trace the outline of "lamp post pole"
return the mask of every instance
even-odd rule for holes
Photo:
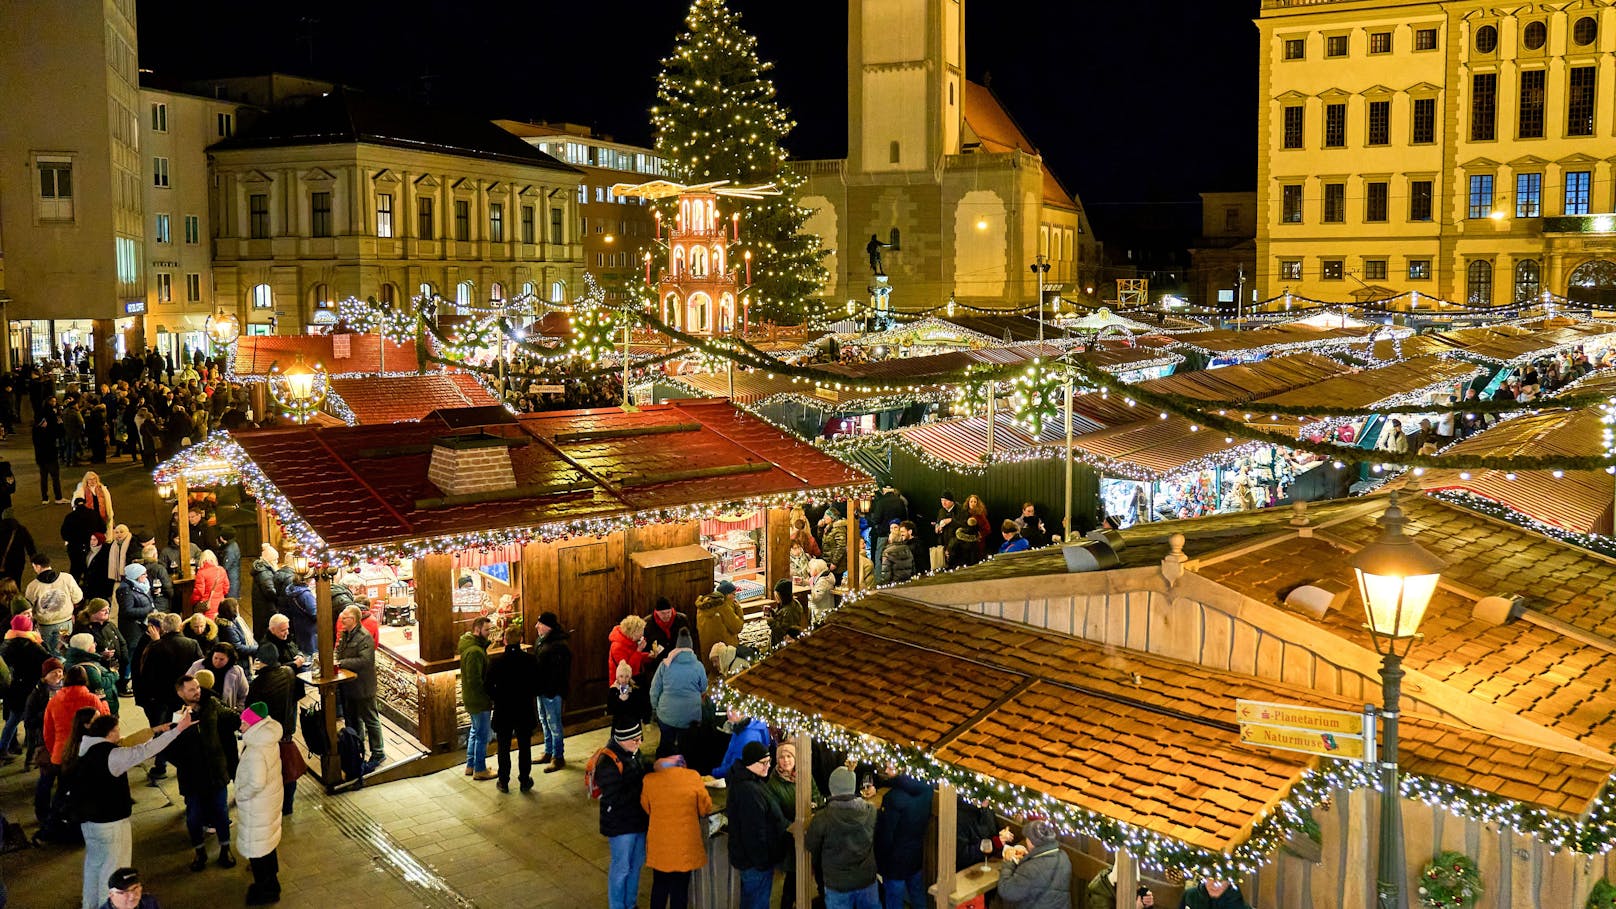
[[[1390,648],[1383,658],[1381,673],[1383,686],[1382,743],[1380,754],[1381,791],[1379,849],[1377,864],[1378,909],[1406,909],[1408,902],[1402,886],[1407,876],[1398,774],[1398,729],[1403,672],[1401,655]]]
[[[1044,340],[1044,285],[1045,277],[1050,267],[1048,257],[1042,253],[1035,257],[1034,263],[1030,267],[1031,271],[1037,276],[1038,286],[1038,339],[1041,345]]]

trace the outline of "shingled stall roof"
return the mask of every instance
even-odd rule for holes
[[[416,372],[421,366],[415,345],[384,341],[374,334],[343,333],[345,334],[239,336],[234,345],[231,369],[235,378],[259,378],[269,375],[274,367],[283,370],[292,366],[300,354],[309,366],[320,364],[332,375],[382,372],[384,363],[387,372]],[[339,357],[336,348],[346,343],[347,354]],[[385,357],[381,355],[384,343]]]
[[[705,397],[728,398],[738,404],[756,406],[772,399],[789,397],[812,402],[815,406],[828,410],[860,412],[882,409],[881,400],[892,397],[892,392],[884,389],[863,391],[856,387],[818,390],[814,383],[795,380],[788,376],[738,368],[733,373],[733,396],[730,392],[730,377],[728,373],[694,372],[667,376],[666,380]],[[939,386],[921,386],[918,393],[951,394]]]
[[[1252,406],[1259,409],[1264,403],[1285,406],[1318,406],[1322,415],[1327,415],[1330,408],[1367,408],[1394,398],[1449,386],[1483,372],[1474,363],[1436,356],[1418,356],[1385,366],[1355,371],[1325,379],[1307,386],[1259,398]]]
[[[402,376],[367,376],[331,379],[331,392],[351,413],[355,422],[362,425],[420,420],[433,411],[467,407],[499,406],[499,402],[472,374],[456,371]]]
[[[933,758],[946,767],[1194,847],[1224,854],[1246,845],[1262,822],[1321,761],[1317,757],[1244,745],[1234,719],[1236,699],[1294,701],[1356,712],[1362,705],[1302,688],[1125,649],[886,594],[874,594],[834,612],[829,622],[804,640],[788,646],[726,683],[741,695]],[[1477,731],[1423,717],[1405,717],[1404,771],[1467,787],[1481,781],[1471,766],[1495,761],[1500,785],[1508,785],[1525,803],[1572,816],[1584,812],[1616,763],[1507,742]],[[1004,796],[1006,807],[1019,800],[1012,791]]]
[[[1265,396],[1311,386],[1330,378],[1351,373],[1352,367],[1333,359],[1314,353],[1297,353],[1214,369],[1183,372],[1138,383],[1139,388],[1158,393],[1174,394],[1199,400],[1248,402]],[[1122,395],[1087,393],[1074,398],[1074,410],[1100,424],[1110,426],[1157,418],[1158,413],[1149,409],[1129,405]]]
[[[1373,326],[1358,328],[1321,328],[1305,324],[1291,323],[1284,325],[1245,331],[1215,330],[1183,336],[1178,339],[1179,346],[1200,351],[1211,356],[1254,353],[1266,350],[1299,350],[1311,347],[1335,347],[1368,343],[1368,338],[1376,333],[1409,336],[1414,330],[1405,327]]]
[[[1519,325],[1504,325],[1459,329],[1430,336],[1468,356],[1502,364],[1517,363],[1588,343],[1608,341],[1616,334],[1616,324],[1601,322],[1574,322],[1564,319],[1553,319]]]
[[[158,469],[163,477],[222,456],[242,469],[243,479],[288,530],[318,553],[387,554],[407,545],[414,550],[454,552],[474,544],[472,534],[505,533],[512,541],[604,532],[614,519],[655,521],[688,519],[691,506],[721,511],[773,497],[809,497],[866,488],[869,477],[724,402],[689,401],[624,411],[615,408],[533,414],[489,424],[450,428],[446,411],[424,422],[320,429],[304,428],[214,436]],[[505,440],[517,484],[507,495],[447,496],[427,478],[434,442],[467,433]]]

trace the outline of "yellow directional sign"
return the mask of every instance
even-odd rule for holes
[[[1237,700],[1236,717],[1238,723],[1288,727],[1316,732],[1362,736],[1365,727],[1364,713],[1353,712],[1244,700]]]
[[[1364,760],[1364,738],[1360,735],[1338,734],[1275,726],[1242,724],[1240,728],[1242,742],[1249,744],[1352,760]],[[1362,716],[1359,716],[1359,729],[1362,729]]]

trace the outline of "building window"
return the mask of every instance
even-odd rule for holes
[[[428,282],[422,282],[418,288],[418,293],[421,298],[425,300],[430,300],[436,296],[436,291],[434,286]]]
[[[393,196],[389,194],[378,194],[376,205],[376,221],[377,237],[382,238],[391,238],[393,234]]]
[[[1565,198],[1564,215],[1586,215],[1590,213],[1590,205],[1591,171],[1571,171],[1565,173]]]
[[[1290,38],[1283,41],[1283,55],[1285,60],[1300,60],[1305,59],[1306,42],[1305,38]]]
[[[1545,86],[1546,70],[1525,70],[1520,73],[1521,79],[1518,124],[1519,138],[1542,138],[1544,134]]]
[[[252,308],[257,309],[272,309],[274,304],[272,288],[267,284],[259,284],[252,288],[251,294]]]
[[[1596,68],[1591,66],[1585,67],[1572,67],[1569,72],[1568,87],[1567,136],[1594,136],[1596,81]]]
[[[392,306],[396,301],[396,294],[395,285],[388,283],[383,283],[378,290],[378,302],[385,305]]]
[[[186,276],[186,301],[190,303],[200,302],[201,298],[201,277],[200,273],[188,273]]]
[[[493,282],[490,287],[490,300],[503,302],[505,299],[504,285],[500,282]]]
[[[1525,259],[1516,263],[1514,274],[1514,301],[1519,302],[1537,299],[1541,291],[1541,276],[1539,263],[1535,260]]]
[[[1282,187],[1282,206],[1281,223],[1302,223],[1303,187],[1299,184],[1287,184]]]
[[[1471,107],[1472,111],[1471,134],[1471,141],[1490,141],[1496,139],[1496,95],[1497,77],[1496,73],[1477,73],[1472,76],[1472,92]]]
[[[1344,193],[1345,185],[1341,183],[1325,183],[1323,189],[1323,223],[1340,223],[1344,221],[1345,197]]]
[[[1473,219],[1490,217],[1493,209],[1493,176],[1489,174],[1476,174],[1469,177],[1468,217]]]
[[[474,288],[470,281],[457,283],[455,294],[455,304],[461,314],[466,314],[472,304]]]
[[[1435,142],[1435,127],[1436,99],[1431,97],[1412,99],[1412,117],[1410,143],[1415,144],[1430,144]]]
[[[1581,47],[1591,45],[1597,37],[1598,31],[1597,21],[1592,17],[1584,16],[1574,23],[1572,31],[1572,40],[1575,45]]]
[[[889,147],[889,163],[896,164],[900,162],[900,143],[895,140],[890,142]]]
[[[1389,100],[1376,100],[1368,102],[1368,132],[1366,144],[1373,146],[1388,145],[1390,141],[1389,128],[1390,108],[1391,104]]]
[[[165,272],[155,272],[157,295],[157,300],[161,303],[167,303],[172,301],[172,274]]]
[[[431,240],[435,238],[435,224],[433,214],[433,199],[429,197],[418,197],[418,215],[417,238],[423,240]]]
[[[167,244],[171,242],[170,217],[167,213],[160,213],[155,215],[154,236],[155,242],[161,244]]]
[[[560,281],[555,281],[551,283],[550,292],[550,301],[554,303],[560,303],[565,302],[566,290],[566,286],[564,282]]]
[[[1299,149],[1304,147],[1304,122],[1305,108],[1300,105],[1294,105],[1283,108],[1283,147],[1287,149]]]
[[[1541,191],[1542,175],[1538,173],[1521,173],[1516,175],[1516,205],[1515,218],[1535,218],[1541,216]]]
[[[1346,103],[1333,103],[1325,105],[1325,113],[1324,148],[1335,148],[1344,147],[1346,143]]]
[[[533,205],[522,205],[521,210],[521,241],[525,244],[536,244],[535,209]]]
[[[41,220],[60,220],[71,221],[74,217],[73,194],[73,165],[69,158],[55,159],[37,159],[36,164],[39,175],[39,196],[37,206],[38,215]]]
[[[1388,183],[1381,181],[1373,181],[1365,183],[1365,222],[1384,222],[1388,220]]]
[[[1496,50],[1498,41],[1497,28],[1491,25],[1483,25],[1475,31],[1474,42],[1476,50],[1482,54],[1491,54]]]
[[[230,138],[233,134],[233,114],[226,112],[219,112],[216,117],[216,130],[218,138]]]
[[[1330,58],[1336,58],[1348,56],[1348,35],[1331,35],[1325,37],[1325,57]]]
[[[267,239],[270,235],[269,198],[267,194],[256,193],[249,195],[249,238],[254,239]]]
[[[1302,262],[1298,259],[1287,259],[1279,261],[1279,276],[1281,280],[1292,280],[1299,281],[1302,277]]]
[[[1467,268],[1466,301],[1471,305],[1490,306],[1492,302],[1493,264],[1486,260],[1473,260]]]
[[[1235,233],[1239,231],[1241,223],[1241,212],[1239,207],[1235,206],[1225,206],[1224,230],[1228,233]],[[1066,258],[1070,260],[1072,252],[1070,231],[1066,231],[1065,236]]]
[[[200,221],[199,216],[191,215],[185,215],[184,222],[185,243],[189,245],[197,245],[200,241]]]
[[[333,237],[332,223],[331,192],[314,192],[310,194],[311,217],[311,236],[319,238]]]
[[[581,205],[589,202],[589,188],[587,184],[580,183],[578,187],[578,201]]]
[[[154,132],[162,133],[167,131],[167,107],[166,103],[155,102],[151,104],[151,127]]]
[[[1414,51],[1429,51],[1436,50],[1438,45],[1438,28],[1419,28],[1414,31]]]
[[[454,205],[455,233],[456,240],[462,242],[470,242],[470,203],[466,200],[455,200]]]
[[[565,238],[563,208],[553,206],[550,210],[550,224],[548,242],[556,244],[561,244],[566,242]]]
[[[1368,33],[1368,54],[1388,54],[1392,52],[1392,32],[1388,31]]]
[[[1433,206],[1432,200],[1433,190],[1433,183],[1429,180],[1414,180],[1409,183],[1410,191],[1410,200],[1409,221],[1414,222],[1428,222],[1432,220]]]
[[[1322,259],[1320,276],[1322,280],[1342,280],[1344,276],[1344,260],[1337,258],[1331,259]]]
[[[1364,280],[1386,280],[1388,275],[1388,263],[1386,259],[1365,259],[1363,262]]]
[[[504,242],[503,219],[503,203],[489,203],[489,241],[499,243]]]
[[[1535,21],[1527,24],[1522,31],[1522,42],[1526,49],[1535,51],[1543,48],[1546,43],[1547,30],[1544,21]]]
[[[521,296],[524,301],[531,301],[536,299],[536,284],[533,282],[524,282],[522,286]]]
[[[168,159],[165,157],[153,157],[153,163],[154,187],[166,188],[170,186]]]
[[[1427,259],[1409,259],[1407,272],[1409,280],[1429,280],[1431,277],[1431,260]]]
[[[329,289],[328,285],[324,283],[318,283],[313,287],[312,300],[314,309],[330,309],[331,305]]]

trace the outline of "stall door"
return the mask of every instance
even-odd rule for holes
[[[563,621],[572,627],[573,677],[566,712],[571,715],[585,710],[593,717],[605,704],[609,636],[613,628],[628,612],[625,600],[626,577],[623,562],[622,534],[613,534],[609,537],[564,544],[558,550],[557,589],[549,599]]]

